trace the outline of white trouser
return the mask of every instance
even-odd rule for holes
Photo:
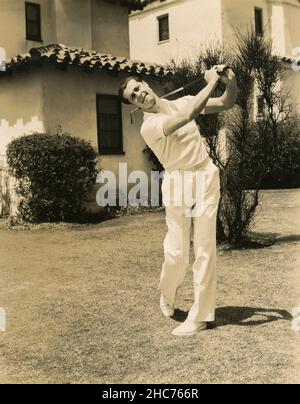
[[[176,179],[181,178],[184,183],[191,186],[194,200],[185,200],[184,196],[187,192],[186,185],[181,187],[171,179],[173,173],[165,172],[162,187],[163,202],[166,210],[166,220],[168,231],[164,241],[164,251],[165,259],[162,269],[159,287],[167,302],[173,305],[175,300],[177,290],[183,283],[189,262],[191,226],[193,221],[194,235],[193,239],[195,259],[193,266],[194,302],[189,312],[188,319],[196,323],[203,321],[214,321],[215,317],[216,295],[216,220],[220,194],[219,170],[210,159],[204,166],[188,173],[181,170],[177,171]],[[178,203],[178,195],[180,195],[182,203]]]

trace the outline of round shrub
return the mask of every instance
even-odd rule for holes
[[[12,141],[7,147],[7,159],[10,172],[16,179],[16,192],[19,198],[18,207],[19,216],[22,221],[33,223],[63,221],[78,221],[84,212],[84,203],[95,185],[97,173],[97,153],[87,141],[74,137],[66,133],[53,134],[35,134],[21,137]]]

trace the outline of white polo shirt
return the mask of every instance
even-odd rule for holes
[[[174,101],[160,100],[165,104],[168,109],[169,114],[159,113],[148,113],[144,112],[144,121],[141,128],[141,134],[149,148],[153,151],[163,166],[165,170],[169,171],[178,170],[192,170],[208,159],[208,155],[205,143],[201,136],[195,120],[182,127],[170,135],[165,136],[163,129],[164,120],[168,118],[170,114],[173,114],[182,109],[187,102],[193,98],[193,96],[185,96]]]

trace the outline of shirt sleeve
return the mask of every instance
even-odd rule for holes
[[[163,140],[166,138],[163,127],[164,123],[167,118],[168,117],[161,114],[156,114],[151,117],[145,120],[144,121],[141,128],[141,134],[145,141],[148,146],[150,147],[154,144],[161,140]]]
[[[189,95],[187,96],[185,96],[177,100],[177,102],[181,103],[179,105],[183,107],[184,106],[190,101],[195,98],[195,96]],[[204,109],[199,113],[203,115],[205,114],[205,106]]]

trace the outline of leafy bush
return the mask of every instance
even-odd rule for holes
[[[17,180],[16,192],[19,198],[18,206],[19,218],[23,221],[31,223],[78,220],[84,212],[83,204],[96,183],[97,169],[97,155],[91,145],[86,141],[72,136],[59,130],[57,134],[35,134],[22,137],[14,140],[7,147],[7,159],[10,172]]]
[[[1,160],[0,163],[0,217],[8,217],[10,213],[11,198],[10,191],[10,179],[7,171],[5,167],[1,165]]]

